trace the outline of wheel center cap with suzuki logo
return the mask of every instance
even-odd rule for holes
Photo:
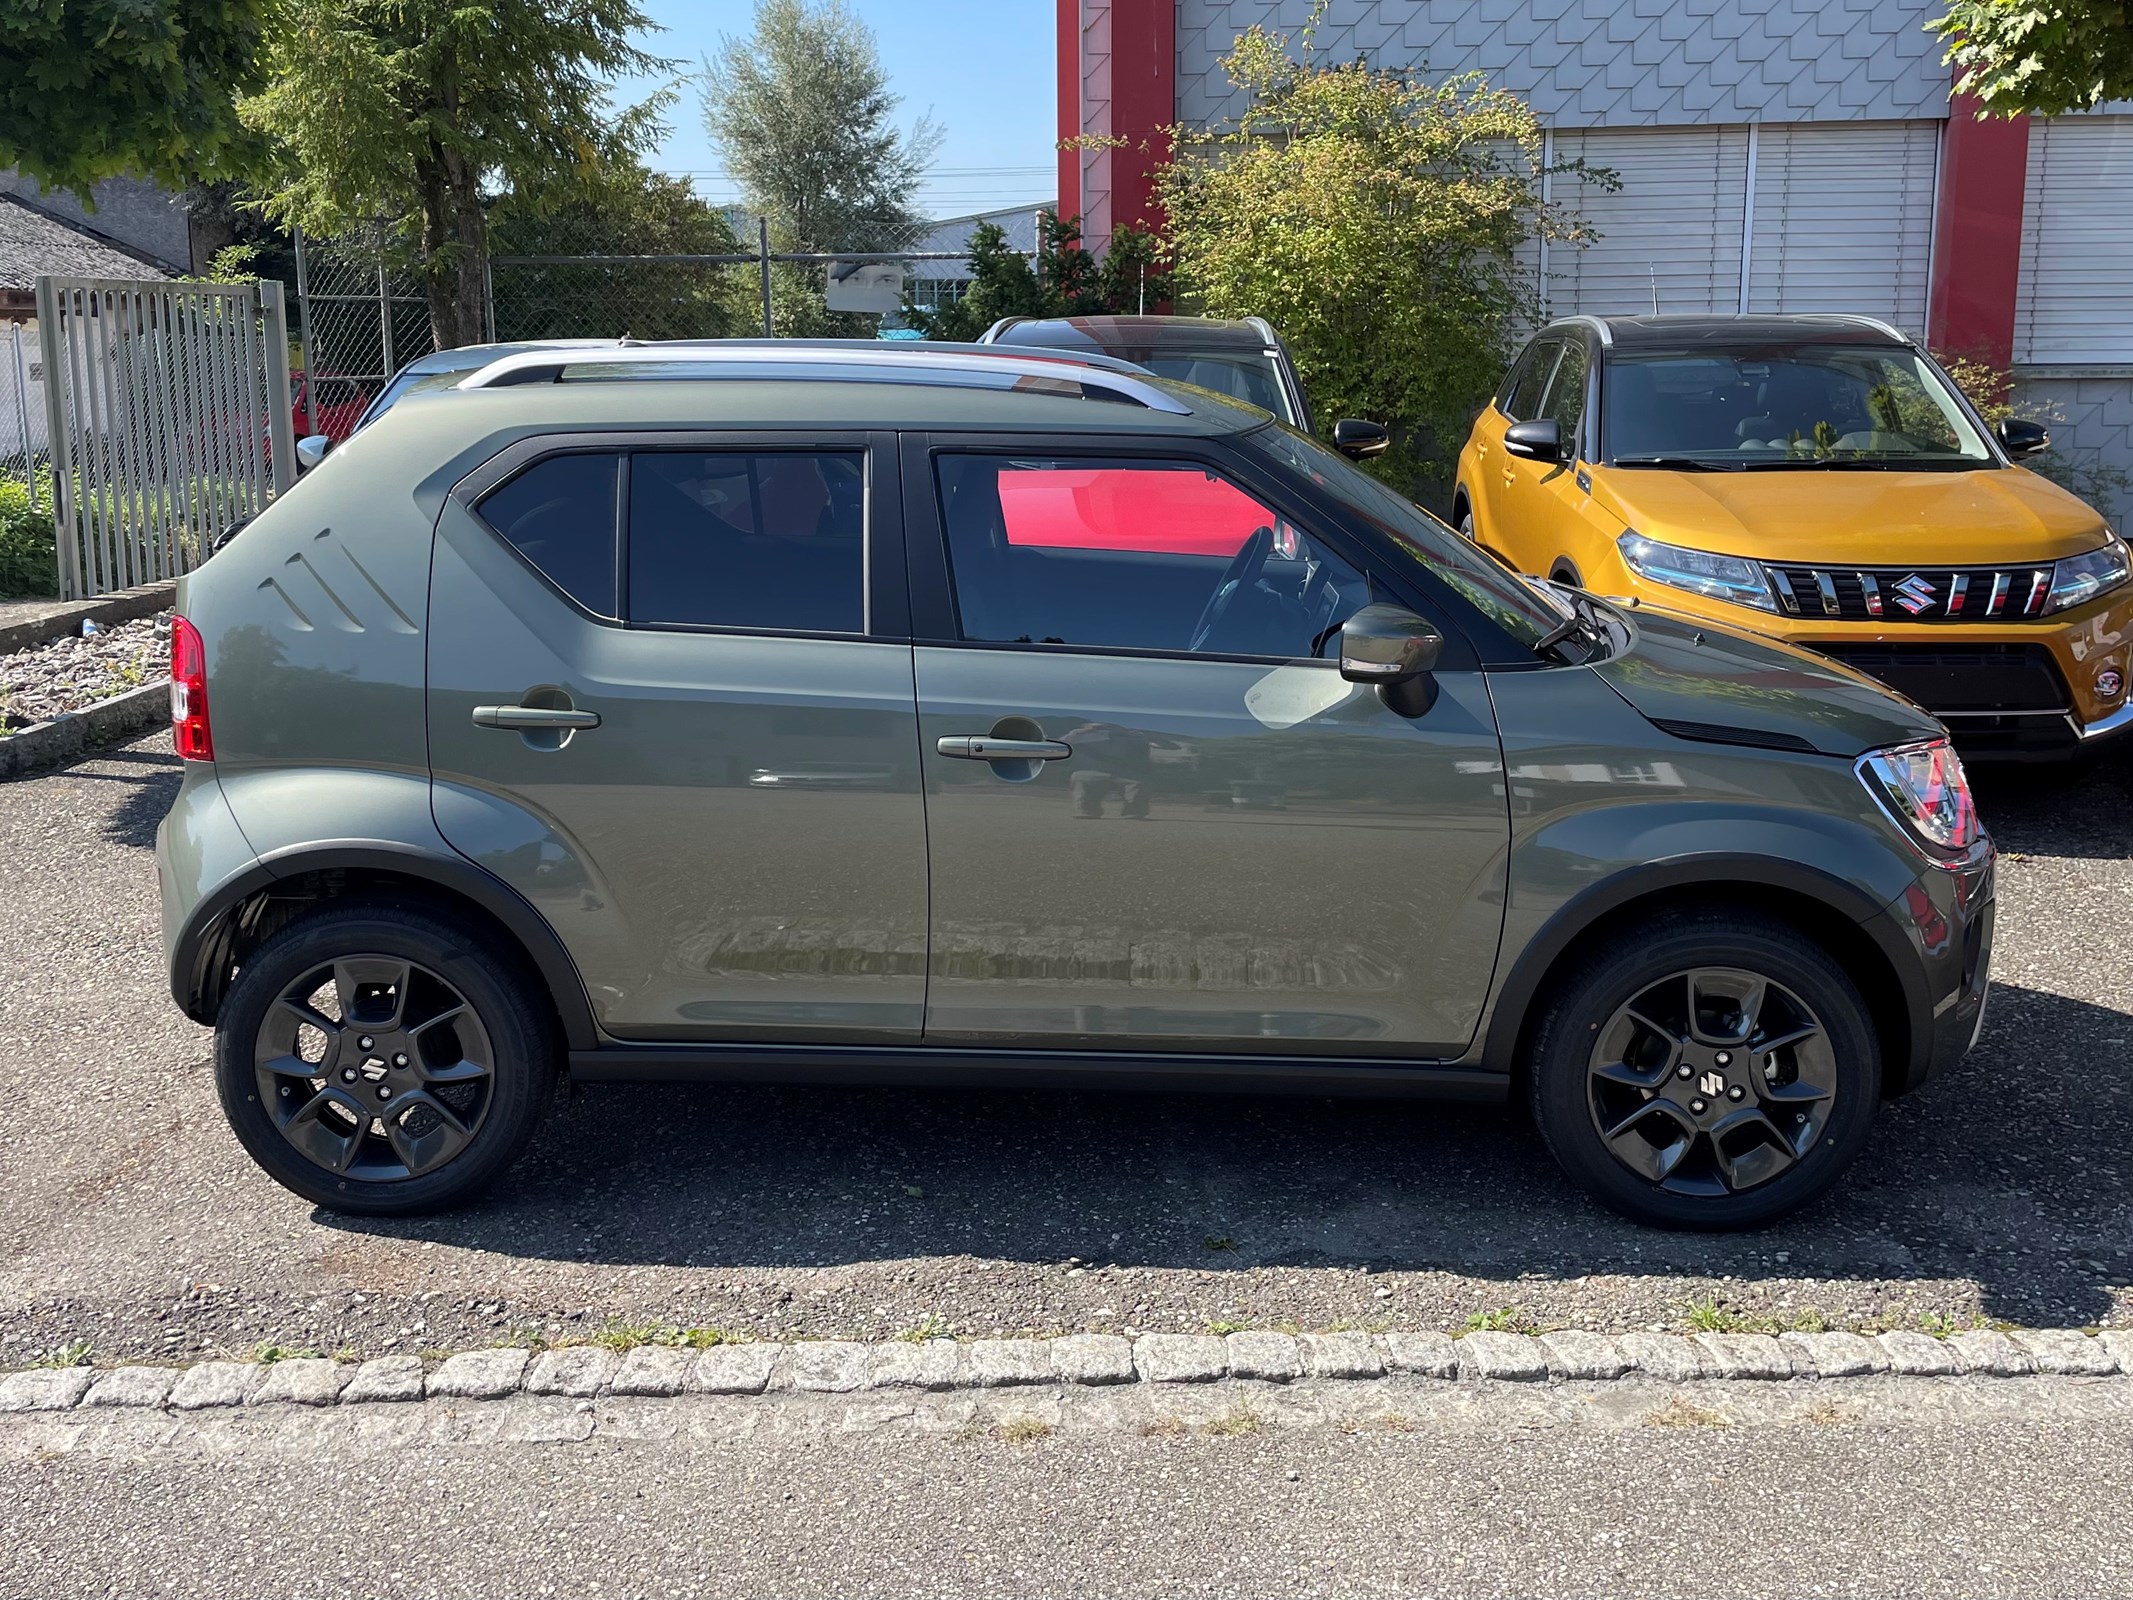
[[[1936,600],[1936,591],[1933,585],[1915,572],[1893,586],[1899,603],[1906,611],[1915,616],[1930,608]]]
[[[1715,1097],[1723,1093],[1726,1087],[1726,1079],[1723,1074],[1715,1071],[1708,1071],[1698,1079],[1698,1088],[1705,1095]]]

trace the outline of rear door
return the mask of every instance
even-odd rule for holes
[[[1496,731],[1482,678],[1452,654],[1427,713],[1406,719],[1340,676],[1330,654],[1341,620],[1388,591],[1357,549],[1197,446],[1095,450],[937,441],[907,446],[905,484],[912,539],[917,681],[932,867],[933,955],[925,1034],[931,1043],[1433,1057],[1456,1055],[1470,1040],[1497,953],[1508,825]]]
[[[1503,447],[1503,433],[1512,422],[1533,420],[1563,347],[1559,336],[1534,340],[1515,361],[1497,402],[1483,410],[1473,432],[1472,479],[1468,485],[1478,540],[1517,562],[1524,561],[1523,529],[1514,518],[1520,467],[1531,465],[1509,455]]]
[[[552,922],[584,976],[598,1022],[618,1039],[869,1039],[920,1032],[927,915],[923,825],[894,445],[881,437],[661,436],[618,442],[612,435],[527,441],[456,487],[440,518],[432,582],[428,710],[436,821],[454,846],[516,888]]]

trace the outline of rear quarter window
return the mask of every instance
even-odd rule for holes
[[[623,458],[612,452],[560,454],[540,460],[482,498],[477,507],[478,516],[556,586],[587,611],[605,618],[616,617],[616,533],[618,484]]]

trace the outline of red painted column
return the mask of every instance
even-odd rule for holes
[[[1125,141],[1108,155],[1112,163],[1113,220],[1151,230],[1159,229],[1162,221],[1149,174],[1169,159],[1171,144],[1166,130],[1175,122],[1175,0],[1111,0],[1111,134]]]
[[[1056,125],[1061,145],[1081,134],[1081,33],[1079,0],[1055,0],[1056,60]],[[1057,215],[1068,219],[1081,215],[1081,151],[1062,147],[1057,154]]]
[[[1932,281],[1929,287],[1927,337],[1932,348],[2006,367],[2012,360],[2029,134],[2028,117],[1980,117],[1981,103],[1957,89],[1953,95],[1940,166]]]

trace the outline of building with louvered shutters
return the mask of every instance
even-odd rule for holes
[[[1322,57],[1452,73],[1476,70],[1528,100],[1543,123],[1552,162],[1582,157],[1621,176],[1618,193],[1586,185],[1553,197],[1577,203],[1602,236],[1593,246],[1536,257],[1552,312],[1680,312],[1857,312],[1884,318],[1946,350],[2013,365],[2029,395],[2050,400],[2066,418],[2057,440],[2133,473],[2133,103],[2063,118],[1980,121],[1958,93],[1926,22],[1943,8],[1934,0],[1329,0],[1315,40]],[[1298,36],[1313,0],[1058,0],[1060,136],[1105,135],[1105,147],[1061,152],[1060,205],[1099,243],[1118,221],[1153,222],[1148,168],[1163,152],[1162,127],[1219,124],[1239,109],[1219,62],[1238,33],[1255,23]],[[2124,528],[2133,503],[2103,507]]]

